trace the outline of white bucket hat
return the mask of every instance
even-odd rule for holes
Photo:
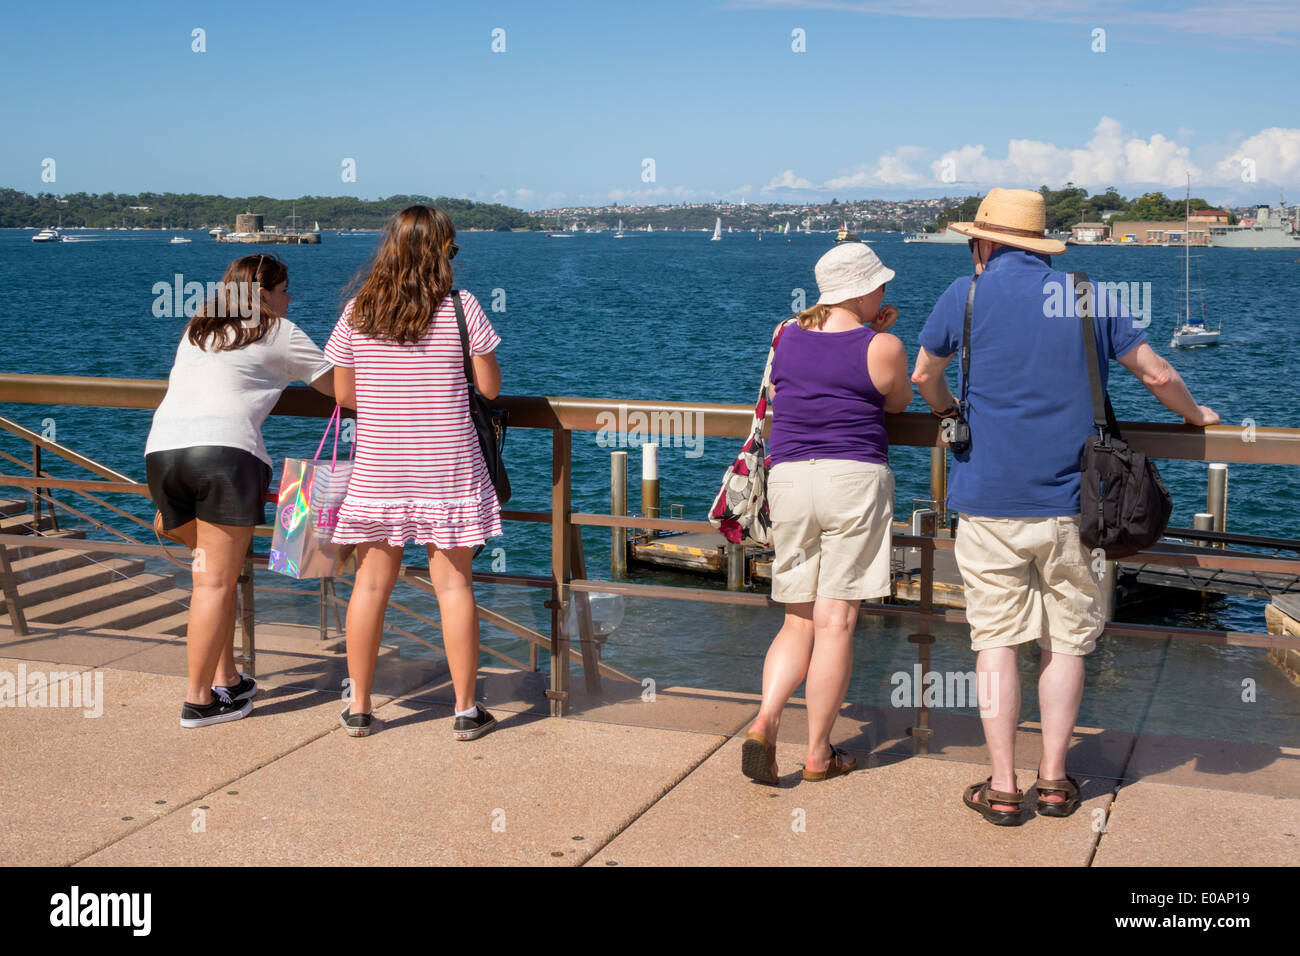
[[[884,266],[870,246],[860,242],[845,242],[835,246],[818,260],[815,267],[815,275],[820,295],[817,305],[832,305],[848,301],[869,294],[895,277],[894,271]]]

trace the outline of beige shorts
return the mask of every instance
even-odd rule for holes
[[[1104,625],[1100,586],[1091,555],[1080,540],[1080,516],[1013,518],[989,518],[960,514],[954,554],[963,579],[972,650],[1017,645],[1033,640],[1046,649],[1080,657],[1091,652]]]
[[[783,603],[812,602],[817,596],[846,600],[866,600],[890,594],[891,586],[890,570],[894,475],[886,465],[836,459],[814,459],[777,464],[769,473],[767,484],[773,543],[772,600]]]

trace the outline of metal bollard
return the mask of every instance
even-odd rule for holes
[[[746,566],[744,544],[728,542],[726,546],[726,556],[727,586],[729,590],[743,590],[745,586],[745,574]]]
[[[1215,515],[1207,512],[1204,512],[1195,514],[1193,525],[1194,529],[1199,530],[1210,531],[1214,530]],[[1211,543],[1203,539],[1195,539],[1191,542],[1196,546],[1205,547]]]
[[[1222,532],[1226,530],[1227,495],[1228,481],[1228,466],[1224,463],[1211,463],[1208,470],[1207,483],[1207,506],[1206,511],[1214,516],[1213,531]],[[1218,547],[1224,546],[1219,543]]]
[[[644,443],[641,447],[643,455],[642,463],[641,508],[644,517],[659,518],[660,489],[657,454],[660,446],[652,443]],[[658,536],[659,532],[653,529],[645,529],[647,536],[651,538]]]

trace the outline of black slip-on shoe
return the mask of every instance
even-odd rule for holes
[[[457,716],[454,721],[453,736],[456,741],[467,741],[476,739],[490,733],[496,726],[496,720],[484,707],[478,705],[476,717],[469,717]]]
[[[350,737],[364,737],[370,735],[378,722],[374,719],[373,714],[350,714],[350,705],[340,713],[340,722]]]
[[[213,685],[213,692],[224,691],[233,701],[251,700],[259,689],[256,680],[240,672],[240,681],[236,684],[227,686],[223,685]]]
[[[227,695],[215,691],[210,705],[199,705],[188,702],[184,702],[180,722],[181,727],[191,729],[240,719],[250,713],[253,708],[252,700],[235,701]]]

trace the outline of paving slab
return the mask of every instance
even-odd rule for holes
[[[1093,866],[1300,866],[1300,798],[1225,791],[1142,781],[1122,787],[1116,796],[1094,860]]]
[[[65,707],[4,708],[0,720],[4,720],[5,744],[0,750],[0,861],[10,864],[61,865],[72,863],[190,801],[224,785],[338,727],[337,718],[341,705],[337,696],[293,689],[273,689],[258,695],[253,714],[242,720],[189,731],[178,726],[186,686],[182,678],[102,667],[102,716],[87,718],[84,710]]]
[[[18,638],[7,625],[0,625],[0,653],[15,659],[58,662],[93,667],[102,666],[154,645],[159,635],[136,635],[124,632],[65,625],[29,626],[29,634]]]
[[[65,675],[78,675],[88,669],[84,666],[45,661],[0,657],[0,707],[16,709],[34,704],[40,699],[36,686],[43,685],[47,688],[45,700],[49,695],[48,686],[62,683]],[[56,687],[54,694],[60,693]]]
[[[644,686],[640,683],[603,678],[599,692],[587,693],[581,670],[576,669],[571,678],[569,719],[699,733],[731,735],[750,722],[757,713],[759,699],[752,695],[690,688]],[[544,694],[549,687],[549,675],[541,672],[524,672],[504,668],[480,667],[477,695],[494,712],[527,713],[543,716],[550,715],[550,701]],[[448,674],[446,679],[421,688],[408,696],[417,699],[450,706],[454,703],[454,690]]]
[[[204,865],[223,847],[238,846],[240,862],[253,865],[570,865],[582,862],[698,765],[725,738],[520,715],[503,716],[495,733],[469,743],[451,739],[451,709],[411,699],[375,709],[383,725],[368,738],[349,738],[341,728],[187,805],[87,858],[86,865]],[[194,810],[205,806],[203,832],[193,832]]]
[[[950,760],[872,756],[859,770],[837,779],[812,783],[801,780],[802,747],[778,743],[777,756],[782,783],[776,789],[752,782],[740,773],[740,739],[736,737],[593,857],[589,865],[751,865],[774,866],[894,865],[1087,865],[1097,835],[1092,830],[1093,809],[1103,811],[1111,803],[1111,781],[1079,776],[1086,803],[1069,819],[1048,819],[1033,815],[1019,828],[995,828],[961,803],[963,787],[988,775],[983,767]]]

